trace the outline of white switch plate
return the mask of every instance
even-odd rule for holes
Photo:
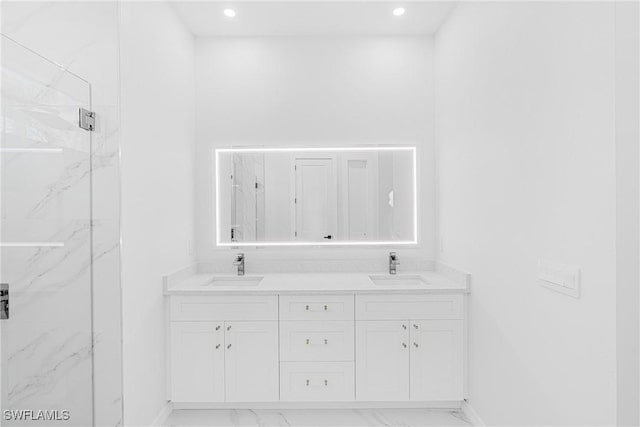
[[[580,269],[579,267],[543,260],[539,260],[538,265],[538,277],[540,285],[552,290],[571,296],[575,298],[580,298]]]

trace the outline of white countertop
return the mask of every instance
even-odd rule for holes
[[[432,271],[422,271],[420,272],[404,272],[394,276],[382,273],[311,273],[248,275],[242,276],[240,280],[262,279],[258,285],[245,284],[229,285],[229,282],[212,284],[214,280],[238,280],[238,276],[230,275],[204,274],[195,274],[175,284],[165,288],[166,295],[255,294],[280,294],[313,293],[323,294],[386,293],[392,292],[405,293],[468,293],[469,289],[465,285],[458,283]],[[370,276],[386,279],[404,279],[419,278],[424,283],[376,284],[371,280]]]

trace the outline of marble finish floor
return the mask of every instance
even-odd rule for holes
[[[194,426],[207,427],[283,426],[300,427],[346,427],[387,426],[393,427],[452,426],[472,426],[460,410],[400,409],[298,409],[276,410],[253,410],[245,409],[231,410],[174,410],[162,426],[169,427],[190,427]]]

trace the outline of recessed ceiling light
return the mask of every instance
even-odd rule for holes
[[[228,8],[224,10],[224,15],[230,18],[232,18],[236,16],[236,14],[235,10]]]
[[[401,16],[405,13],[405,9],[401,7],[400,7],[393,9],[393,15],[397,16]]]

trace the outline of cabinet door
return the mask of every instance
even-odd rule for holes
[[[409,399],[409,340],[408,321],[357,321],[356,326],[356,399],[362,401],[396,401]]]
[[[171,397],[173,402],[224,402],[224,322],[171,322]]]
[[[428,401],[450,401],[463,399],[463,376],[464,370],[463,357],[464,351],[463,320],[422,320],[410,322],[411,351],[410,372],[411,400]]]
[[[227,402],[254,402],[277,401],[279,397],[279,389],[278,330],[278,321],[233,321],[235,322],[225,322],[225,394]]]

